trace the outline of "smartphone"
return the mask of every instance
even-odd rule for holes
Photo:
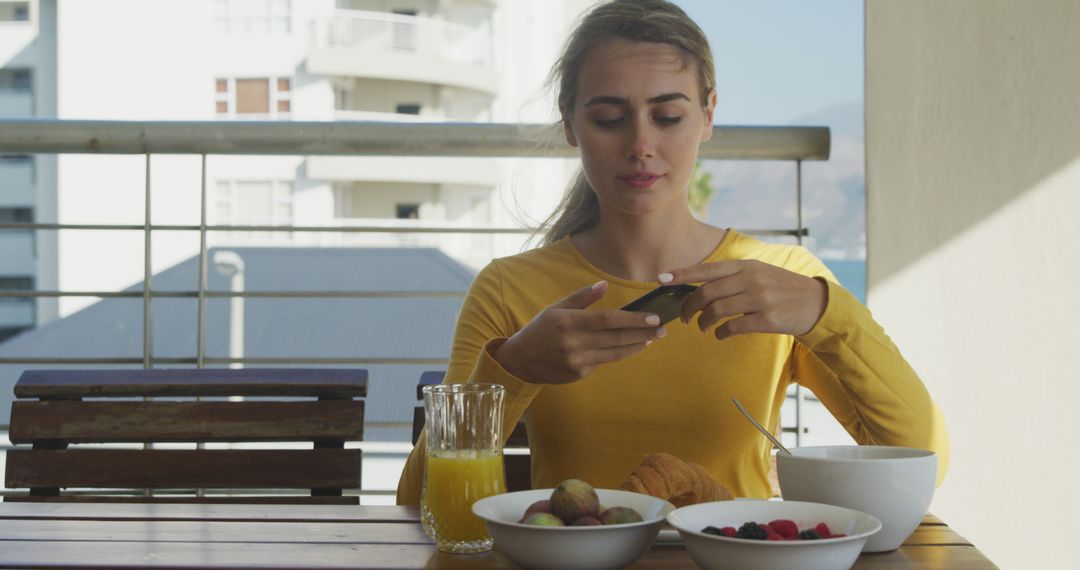
[[[686,296],[696,290],[698,286],[686,284],[678,285],[665,285],[651,291],[621,308],[623,310],[657,314],[661,320],[661,324],[665,324],[681,316],[682,304]]]

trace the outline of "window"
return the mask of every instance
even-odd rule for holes
[[[419,217],[420,204],[402,204],[400,203],[396,205],[396,218],[401,219],[418,219]]]
[[[419,115],[421,110],[421,104],[413,104],[396,104],[396,113],[400,114]]]
[[[25,307],[24,311],[28,316],[28,321],[24,321],[24,325],[14,325],[10,322],[0,323],[0,342],[32,327],[34,320],[33,311],[35,303],[33,298],[7,297],[0,297],[0,303],[9,308],[18,307]],[[17,291],[29,291],[35,289],[35,279],[30,276],[0,276],[0,290]]]
[[[0,276],[0,290],[34,290],[34,278],[29,276]]]
[[[33,223],[33,209],[26,207],[4,207],[0,209],[0,223]]]
[[[237,35],[260,34],[291,34],[291,0],[214,0],[214,20],[215,30],[221,34]]]
[[[29,22],[29,2],[0,2],[0,22]]]
[[[417,11],[410,9],[401,9],[399,10],[392,10],[393,14],[404,17],[399,19],[392,24],[392,39],[391,44],[394,49],[405,51],[414,51],[417,49],[416,40],[416,25],[408,19],[417,16]]]
[[[291,113],[291,79],[286,77],[275,78],[219,78],[215,80],[215,111],[219,118],[233,118],[243,116],[251,118],[285,118]]]
[[[4,68],[0,70],[0,91],[30,92],[33,88],[32,81],[32,73],[30,69],[22,68]]]

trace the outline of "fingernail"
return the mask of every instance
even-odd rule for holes
[[[666,336],[666,328],[662,326],[658,328],[657,333],[657,338],[662,338]]]
[[[650,314],[651,315],[646,316],[645,320],[646,324],[650,325],[655,326],[660,324],[660,318],[658,315],[654,315]]]
[[[606,284],[606,280],[602,280],[592,285],[592,290],[596,290],[602,287]]]
[[[665,283],[669,282],[673,280],[673,275],[670,273],[660,273],[657,278],[660,283]]]
[[[649,340],[645,343],[647,347],[653,343],[653,340]]]

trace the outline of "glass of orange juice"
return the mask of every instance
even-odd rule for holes
[[[502,453],[502,431],[504,387],[493,384],[445,384],[424,387],[426,464],[421,501],[421,519],[424,530],[442,551],[457,553],[481,552],[492,549],[493,541],[484,522],[471,512],[472,504],[479,499],[506,492]]]

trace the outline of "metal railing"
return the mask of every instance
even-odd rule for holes
[[[205,311],[208,298],[257,297],[352,298],[432,297],[463,296],[459,291],[406,292],[394,291],[209,291],[207,281],[207,233],[211,231],[519,234],[532,232],[532,227],[467,227],[435,223],[411,224],[407,227],[334,225],[326,226],[211,225],[207,221],[207,189],[206,160],[208,155],[322,155],[482,157],[576,157],[578,151],[563,142],[561,128],[548,125],[477,124],[447,123],[167,122],[32,120],[0,120],[0,153],[145,154],[145,211],[143,224],[0,223],[0,231],[75,230],[126,230],[144,233],[143,285],[141,291],[45,291],[0,290],[0,299],[62,297],[139,298],[143,300],[143,353],[141,358],[0,358],[0,364],[139,364],[148,369],[156,365],[299,364],[339,364],[356,365],[401,364],[446,365],[445,358],[214,358],[206,356]],[[827,160],[830,147],[829,129],[822,127],[716,127],[712,139],[702,145],[699,155],[701,159],[794,161],[796,165],[796,227],[791,229],[742,229],[749,234],[794,237],[800,244],[807,233],[802,216],[802,160]],[[200,222],[196,225],[153,224],[151,220],[151,156],[155,154],[201,155]],[[153,289],[151,234],[156,231],[191,231],[199,233],[198,289],[186,291],[159,291]],[[197,298],[196,353],[193,358],[162,358],[152,355],[152,298]],[[784,429],[795,432],[798,443],[802,434],[802,391],[796,386],[796,427]]]

